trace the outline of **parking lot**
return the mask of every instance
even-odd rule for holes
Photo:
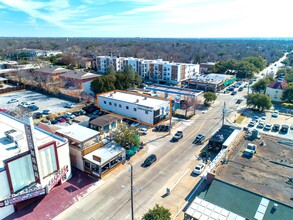
[[[26,90],[19,90],[21,91],[17,91],[4,94],[1,94],[0,97],[1,108],[7,109],[7,110],[11,111],[15,110],[20,103],[23,102],[35,103],[35,105],[39,107],[38,112],[41,112],[46,109],[50,110],[51,113],[63,112],[69,110],[63,106],[67,103],[72,103],[74,108],[75,107],[81,106],[80,104],[64,100],[54,97],[49,96],[35,92]],[[12,99],[16,99],[19,101],[12,103],[7,103]]]

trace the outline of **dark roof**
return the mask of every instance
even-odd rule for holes
[[[217,142],[219,142],[224,143],[227,139],[233,132],[235,129],[232,127],[228,125],[223,125],[210,139],[210,141]],[[222,137],[224,139],[222,139],[218,137]]]
[[[268,86],[269,88],[276,89],[285,90],[287,88],[288,84],[286,80],[284,80],[276,79],[275,81],[271,82]]]
[[[102,127],[111,123],[120,119],[122,118],[119,117],[114,115],[108,114],[106,115],[104,115],[97,118],[91,121],[90,120],[90,124]]]
[[[39,68],[41,69],[36,69],[37,72],[40,72],[52,74],[64,73],[70,70],[61,67],[51,66],[46,66],[48,67]]]
[[[62,77],[76,79],[94,79],[99,77],[102,76],[97,74],[81,71],[75,70],[71,70],[67,72],[59,76],[61,76]]]

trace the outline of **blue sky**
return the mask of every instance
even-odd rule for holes
[[[0,0],[0,36],[8,37],[12,36],[19,37],[165,37],[170,38],[241,37],[293,37],[292,19],[291,16],[292,5],[291,0],[280,0],[276,1],[260,0]]]

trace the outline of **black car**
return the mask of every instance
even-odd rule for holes
[[[159,132],[168,132],[170,129],[171,128],[167,125],[158,125],[160,126],[156,126],[154,130],[154,131]]]
[[[37,112],[33,113],[33,119],[39,119],[43,117],[41,116],[43,116],[41,112]]]
[[[285,133],[287,133],[289,130],[289,126],[287,125],[282,125],[282,128],[281,126],[280,132]]]
[[[193,142],[193,144],[201,144],[204,139],[205,139],[205,134],[198,134]]]
[[[144,167],[148,167],[149,166],[156,161],[157,158],[155,154],[151,154],[151,155],[147,157],[143,164],[140,166]]]
[[[272,130],[273,131],[274,131],[278,132],[280,128],[280,125],[278,124],[274,124]]]

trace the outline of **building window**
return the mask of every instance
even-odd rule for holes
[[[117,107],[117,105],[118,104],[114,103],[114,106]]]
[[[126,105],[126,109],[129,109],[128,105],[127,107]]]
[[[106,104],[106,101],[104,101],[104,104]]]
[[[110,103],[109,101],[109,105],[112,105],[111,101]]]
[[[90,169],[90,163],[88,161],[84,161],[84,166],[89,169]]]
[[[120,109],[122,107],[120,103],[119,105]]]
[[[145,110],[145,114],[148,114],[148,110]]]

